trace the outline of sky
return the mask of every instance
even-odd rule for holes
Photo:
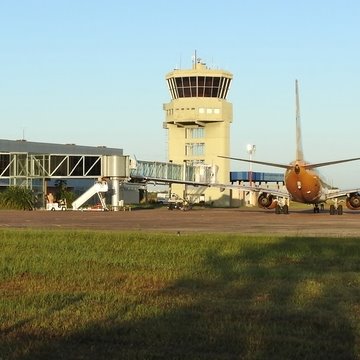
[[[303,145],[306,161],[319,162],[345,158],[360,157],[359,125],[360,117],[360,3],[356,0],[245,0],[199,1],[140,0],[136,1],[94,0],[0,0],[0,107],[1,139],[59,143],[122,148],[125,154],[147,161],[167,161],[164,103],[171,101],[164,77],[175,68],[191,68],[194,51],[209,67],[231,71],[233,79],[227,99],[233,104],[233,122],[231,126],[231,157],[247,157],[246,144],[256,145],[255,160],[288,163],[295,158],[295,79],[299,79]],[[321,172],[331,184],[344,188],[360,187],[360,161],[321,168]],[[232,162],[232,171],[248,170],[248,164]],[[253,171],[282,171],[254,165]]]

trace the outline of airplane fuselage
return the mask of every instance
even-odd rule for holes
[[[305,168],[304,165],[306,164],[302,161],[296,161],[290,165],[292,165],[285,173],[284,179],[286,187],[291,196],[292,200],[303,203],[314,204],[318,203],[320,201],[322,193],[322,182],[318,173],[314,170]]]

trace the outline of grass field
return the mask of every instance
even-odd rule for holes
[[[360,357],[360,239],[334,238],[249,237],[238,235],[182,235],[133,233],[21,230],[0,230],[0,359],[260,359],[356,359]]]

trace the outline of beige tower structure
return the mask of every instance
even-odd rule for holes
[[[232,106],[226,99],[233,75],[228,71],[207,68],[206,64],[197,59],[193,62],[192,68],[187,70],[177,69],[167,74],[166,79],[171,96],[171,101],[163,106],[167,116],[163,126],[168,132],[168,160],[177,163],[194,165],[199,164],[210,165],[216,172],[216,183],[229,183],[230,160],[221,158],[217,155],[230,156],[230,126],[233,117]],[[194,202],[196,198],[218,206],[230,206],[230,194],[217,188],[203,188],[180,185],[173,185],[172,191],[181,196],[189,198]]]

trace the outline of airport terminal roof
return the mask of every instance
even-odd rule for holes
[[[25,140],[10,140],[0,139],[0,152],[15,153],[21,153],[21,152],[33,154],[71,154],[94,155],[123,155],[123,149],[114,148],[110,148],[103,146],[87,146],[72,144],[57,144],[51,143],[33,142]]]

